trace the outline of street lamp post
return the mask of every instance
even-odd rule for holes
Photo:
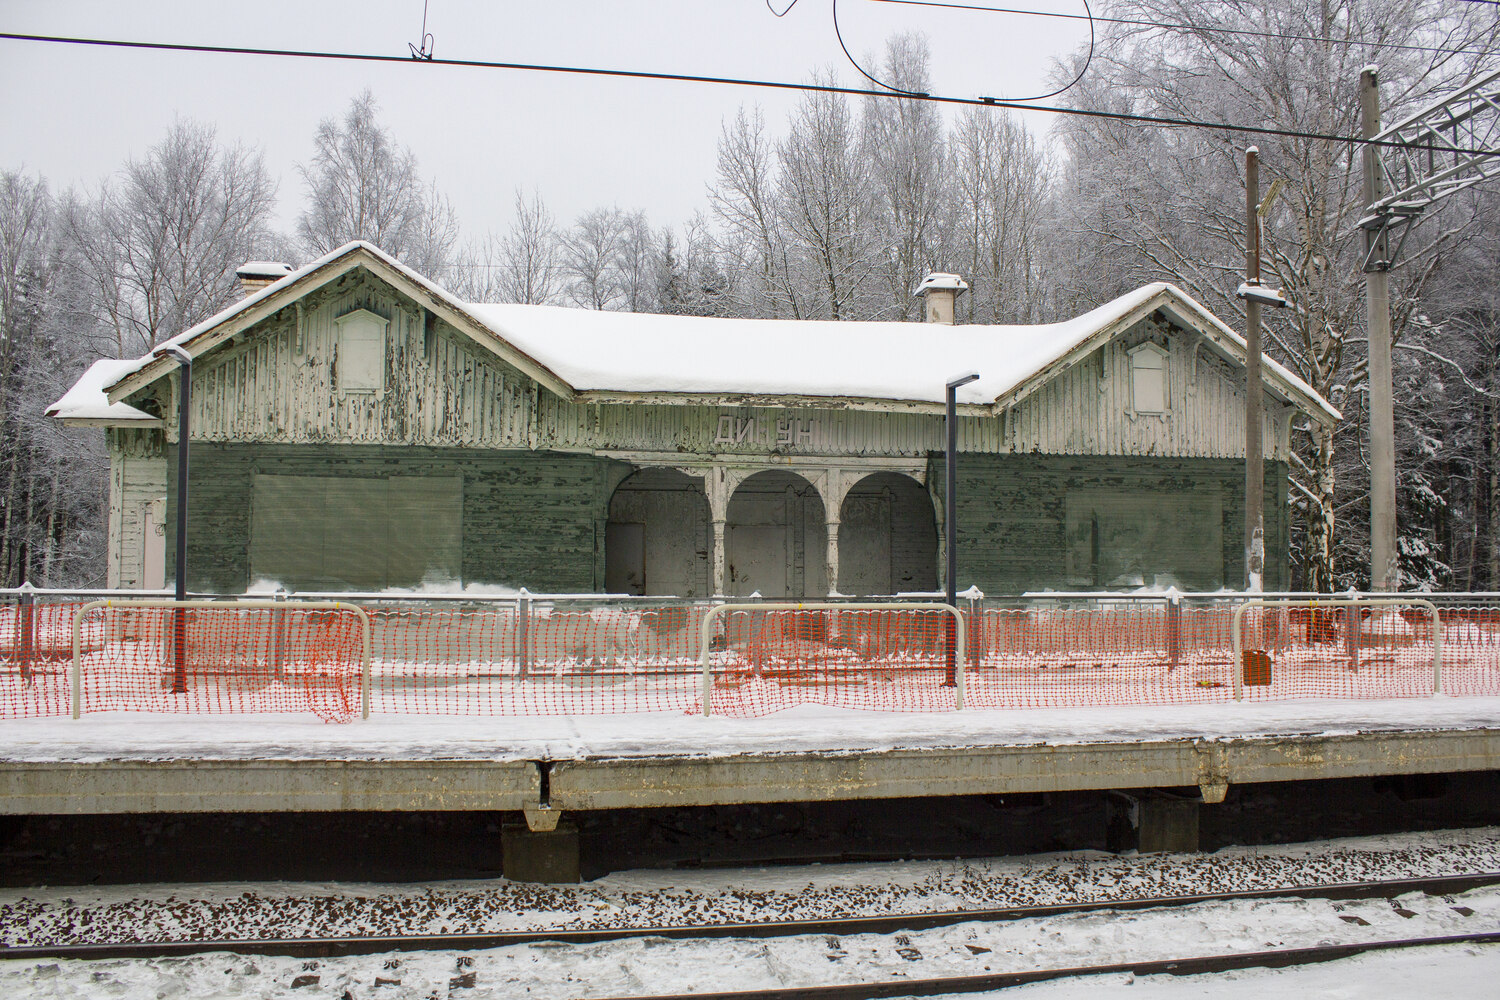
[[[980,378],[978,372],[967,372],[946,382],[945,506],[946,601],[949,606],[956,606],[956,588],[957,578],[956,555],[957,534],[956,517],[956,463],[957,441],[956,389]],[[951,615],[946,617],[948,633],[945,685],[956,686],[956,623]]]
[[[180,604],[186,600],[187,555],[186,551],[189,490],[189,442],[192,369],[192,356],[179,345],[170,344],[157,351],[158,356],[167,355],[174,357],[180,364],[178,403],[178,442],[177,495],[175,527],[175,565],[174,600]],[[186,661],[185,610],[179,606],[173,610],[173,650],[174,668],[171,693],[187,692]]]

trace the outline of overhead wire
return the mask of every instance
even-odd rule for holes
[[[1093,15],[1087,0],[1082,0],[1089,24],[1089,46],[1082,66],[1073,79],[1064,85],[1048,92],[1025,97],[1007,97],[1002,100],[1022,102],[1042,100],[1057,96],[1071,89],[1082,80],[1092,62],[1095,51],[1096,39]],[[833,27],[839,44],[850,64],[863,76],[879,86],[896,93],[914,97],[928,96],[924,93],[902,89],[879,79],[865,69],[850,51],[843,37],[838,14],[838,0],[832,0]],[[985,98],[996,100],[1003,98]]]
[[[1448,55],[1489,55],[1489,51],[1481,49],[1459,49],[1399,43],[1378,42],[1359,39],[1339,39],[1330,37],[1186,23],[1163,22],[1099,15],[1056,12],[952,2],[945,0],[867,0],[872,2],[977,12],[983,12],[1069,20],[1076,20],[1169,30],[1193,31],[1281,40],[1314,42],[1350,48],[1369,46],[1401,51],[1415,51]],[[1500,4],[1500,0],[1470,0],[1476,2]]]
[[[408,55],[263,48],[0,32],[0,40],[185,53],[255,56],[393,64],[409,66],[440,66],[723,85],[764,89],[916,100],[956,106],[975,106],[1055,114],[1149,125],[1198,128],[1241,134],[1330,141],[1347,145],[1406,148],[1408,144],[1392,140],[1378,140],[1335,134],[1201,120],[1026,103],[983,97],[971,98],[929,94],[920,96],[838,85],[595,67],[463,59],[411,59]],[[1422,144],[1423,151],[1500,157],[1500,153],[1438,144]]]

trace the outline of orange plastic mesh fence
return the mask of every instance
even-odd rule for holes
[[[1500,608],[1463,606],[1441,609],[1440,613],[1443,626],[1442,649],[1442,688],[1444,693],[1456,696],[1500,696]]]
[[[757,716],[805,703],[854,709],[900,711],[942,711],[956,708],[956,674],[948,669],[953,616],[943,611],[822,609],[801,611],[733,611],[722,615],[722,631],[713,638],[709,663],[714,676],[711,710],[714,715]]]
[[[1217,608],[1181,608],[1157,604],[1116,609],[987,609],[979,613],[972,632],[974,669],[968,674],[966,704],[974,707],[1005,708],[1203,703],[1232,699],[1233,676],[1230,671],[1229,610]]]
[[[75,613],[83,605],[79,603],[0,607],[0,717],[14,718],[70,715],[70,670],[72,658],[72,624]]]
[[[1239,601],[1193,605],[1146,604],[1084,609],[987,607],[965,611],[968,640],[964,673],[965,707],[998,709],[1212,703],[1233,700],[1237,674],[1246,700],[1412,698],[1433,694],[1431,613],[1418,605],[1250,608],[1243,613],[1242,661],[1233,663],[1230,620]],[[450,610],[416,607],[370,609],[371,709],[374,714],[505,716],[701,711],[700,642],[707,605],[642,607],[539,600]],[[356,613],[305,609],[290,601],[284,610],[97,608],[82,620],[84,711],[223,712],[314,712],[327,719],[348,719],[359,712],[360,629]],[[794,611],[736,611],[717,616],[709,641],[713,715],[756,716],[803,704],[886,711],[945,711],[956,707],[956,679],[950,672],[950,616],[938,610],[818,608]],[[0,609],[0,717],[68,714],[73,604]],[[1500,608],[1443,610],[1442,689],[1451,695],[1500,695]],[[178,614],[186,643],[181,684],[174,666]]]
[[[1306,606],[1246,608],[1241,625],[1245,700],[1267,701],[1310,698],[1369,699],[1430,697],[1434,694],[1433,619],[1431,611],[1423,606],[1394,603],[1375,606]]]
[[[360,713],[360,675],[363,657],[360,618],[354,610],[288,608],[263,610],[226,605],[221,607],[157,608],[102,606],[87,610],[81,623],[83,712],[132,711],[175,713],[314,713],[328,721],[347,721]]]
[[[701,625],[708,606],[635,609],[563,607],[551,602],[528,602],[524,608],[519,604],[479,610],[371,610],[372,676],[372,712],[499,716],[628,713],[694,709],[699,703],[699,646]]]

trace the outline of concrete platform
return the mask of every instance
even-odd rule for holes
[[[227,757],[190,759],[158,750],[152,760],[111,755],[86,759],[29,759],[12,744],[0,759],[0,813],[19,814],[276,811],[524,810],[534,830],[551,830],[560,816],[573,811],[769,802],[931,797],[967,794],[1197,787],[1205,803],[1222,801],[1229,784],[1500,769],[1500,726],[1403,731],[1233,736],[1151,737],[1071,742],[977,742],[969,746],[832,747],[816,751],[780,752],[763,747],[714,754],[686,751],[603,755],[538,753],[535,757],[469,754],[445,759],[300,754],[296,757]]]

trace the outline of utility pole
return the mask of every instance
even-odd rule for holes
[[[1261,334],[1261,304],[1255,297],[1246,296],[1245,504],[1245,567],[1247,592],[1258,593],[1263,590],[1264,544],[1264,470],[1262,437]],[[1246,216],[1247,222],[1246,285],[1260,286],[1260,248],[1258,150],[1254,145],[1246,150]]]
[[[1388,227],[1366,228],[1366,280],[1370,453],[1371,457],[1370,528],[1371,540],[1370,577],[1372,590],[1392,590],[1397,585],[1394,433],[1389,286],[1389,272],[1392,262]],[[1373,139],[1381,132],[1377,68],[1369,65],[1360,72],[1360,97],[1363,137]],[[1368,143],[1363,147],[1364,196],[1372,210],[1381,199],[1382,172],[1376,147]]]
[[[1391,370],[1391,333],[1388,275],[1413,225],[1435,204],[1474,185],[1500,179],[1500,70],[1492,71],[1381,131],[1377,68],[1367,65],[1359,75],[1363,137],[1381,144],[1366,143],[1363,150],[1364,192],[1369,208],[1359,224],[1365,235],[1364,273],[1367,279],[1371,464],[1371,582],[1374,589],[1390,589],[1397,585],[1394,440]]]

